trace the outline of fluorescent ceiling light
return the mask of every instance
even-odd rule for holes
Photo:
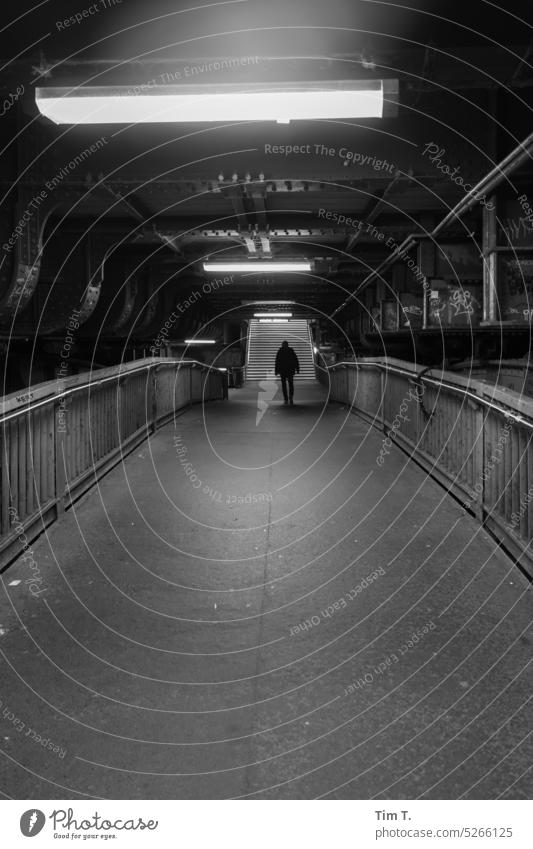
[[[96,124],[177,122],[184,123],[243,121],[274,121],[285,123],[295,120],[335,120],[369,118],[381,118],[386,114],[395,114],[398,95],[398,80],[346,81],[260,84],[212,86],[202,85],[104,86],[38,87],[36,91],[36,103],[40,113],[57,124]]]
[[[311,271],[312,265],[310,261],[287,262],[265,261],[228,261],[224,262],[204,262],[203,266],[204,271],[213,272],[240,272],[244,273],[255,272],[298,272]]]
[[[215,340],[209,339],[186,339],[184,343],[188,345],[209,344],[215,344]]]
[[[272,312],[263,312],[259,313],[254,313],[254,318],[291,318],[293,313],[285,312],[278,312],[280,313]]]

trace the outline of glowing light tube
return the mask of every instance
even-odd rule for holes
[[[205,272],[215,272],[222,273],[226,272],[245,273],[250,273],[258,272],[263,273],[278,272],[300,272],[311,271],[311,262],[307,261],[284,262],[268,261],[228,261],[224,262],[204,262],[203,267]]]
[[[256,83],[243,89],[233,85],[215,87],[201,86],[156,85],[148,87],[107,86],[67,87],[36,88],[36,104],[41,114],[57,124],[155,123],[159,122],[190,123],[241,121],[272,121],[287,123],[293,120],[334,120],[383,117],[384,103],[383,80],[368,82],[349,81],[316,83],[284,83],[263,91]]]
[[[211,339],[188,339],[184,340],[185,344],[189,345],[210,344],[215,344],[215,340]]]

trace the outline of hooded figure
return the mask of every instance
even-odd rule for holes
[[[291,348],[285,339],[276,355],[275,368],[275,373],[280,375],[284,400],[284,404],[293,404],[293,392],[294,394],[293,380],[294,372],[299,373],[300,368],[298,358],[293,348]]]

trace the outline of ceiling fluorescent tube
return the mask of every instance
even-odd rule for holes
[[[285,123],[295,120],[340,120],[366,118],[382,118],[386,114],[395,114],[397,102],[397,80],[375,80],[371,81],[343,81],[275,84],[266,88],[266,84],[250,84],[244,88],[234,84],[222,86],[188,85],[155,85],[145,90],[138,86],[37,87],[36,92],[36,104],[41,114],[57,124],[101,124],[177,122],[182,123],[207,123],[241,121],[274,121]]]
[[[214,272],[223,273],[227,272],[244,273],[299,272],[312,271],[311,262],[307,261],[290,262],[262,261],[232,261],[234,262],[204,262],[203,267],[205,272]]]
[[[292,313],[288,312],[278,312],[280,313],[272,312],[260,312],[258,313],[254,313],[254,318],[282,318],[287,319],[292,317]]]

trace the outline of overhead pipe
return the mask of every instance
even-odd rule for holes
[[[356,291],[350,295],[340,306],[335,309],[329,318],[332,318],[339,312],[354,298],[376,277],[390,265],[394,262],[396,258],[413,247],[416,243],[417,236],[414,234],[409,236],[398,246],[391,253],[377,268],[370,272],[360,285]]]
[[[515,148],[497,165],[474,186],[434,229],[430,235],[434,237],[456,217],[467,211],[479,200],[479,196],[490,194],[501,184],[506,177],[518,168],[531,157],[530,152],[533,145],[533,132]]]
[[[429,234],[413,234],[409,236],[375,269],[367,275],[355,292],[350,295],[330,316],[332,318],[339,312],[354,298],[367,287],[372,280],[383,272],[396,260],[397,256],[412,248],[420,238],[434,238],[455,219],[465,213],[479,200],[479,196],[492,193],[505,179],[531,157],[531,151],[533,147],[533,133],[531,133],[498,164],[481,179],[455,206]]]
[[[368,214],[365,214],[366,210],[362,212],[362,217],[367,224],[371,224],[375,220],[382,208],[388,195],[403,176],[399,170],[396,170],[393,178],[387,185],[380,196],[367,206]],[[349,239],[345,249],[345,253],[350,253],[355,243],[359,238],[362,232],[359,228]]]

